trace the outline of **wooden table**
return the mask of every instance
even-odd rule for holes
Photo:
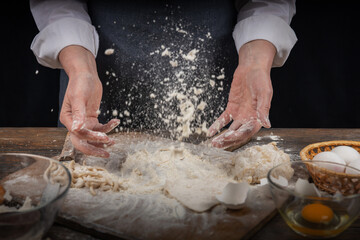
[[[66,134],[66,130],[62,128],[0,128],[0,153],[11,152],[17,152],[37,154],[49,157],[59,155],[62,149]],[[262,129],[253,139],[248,145],[257,144],[264,144],[272,141],[276,141],[278,146],[293,157],[296,157],[301,149],[310,143],[334,140],[355,140],[360,141],[360,129]],[[292,231],[285,223],[278,213],[270,221],[247,239],[259,240],[268,239],[306,239]],[[95,240],[100,239],[100,235],[95,232],[80,232],[78,228],[70,228],[62,225],[60,221],[56,221],[44,239],[58,240],[63,239]],[[360,218],[355,223],[335,239],[360,239]]]

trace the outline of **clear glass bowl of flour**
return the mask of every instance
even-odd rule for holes
[[[64,198],[70,187],[71,181],[71,176],[68,170],[59,162],[50,158],[28,154],[6,153],[0,155],[0,239],[41,239],[53,223],[57,213],[63,202]]]

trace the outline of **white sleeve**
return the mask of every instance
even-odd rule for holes
[[[238,53],[242,45],[252,40],[261,39],[271,42],[275,47],[277,51],[273,63],[273,67],[278,67],[284,64],[297,40],[296,34],[289,25],[296,11],[295,0],[251,0],[241,8],[238,14],[237,24],[236,25],[233,32],[233,36]]]
[[[71,45],[79,45],[89,50],[96,56],[99,45],[99,38],[95,28],[91,23],[90,17],[87,12],[87,8],[86,1],[76,0],[30,0],[30,8],[37,26],[40,31],[33,40],[31,44],[31,48],[37,59],[40,64],[52,68],[62,68],[62,67],[58,59],[59,52],[65,47]]]

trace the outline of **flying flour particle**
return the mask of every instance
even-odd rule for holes
[[[186,55],[183,54],[182,57],[186,60],[190,61],[194,61],[196,59],[196,55],[199,51],[198,49],[194,49],[192,50]]]
[[[220,75],[216,77],[218,80],[225,79],[225,75],[223,74]]]
[[[124,112],[125,117],[126,116],[130,116],[130,112],[126,110]]]
[[[178,65],[178,61],[175,60],[175,61],[170,60],[169,62],[172,67],[177,67]]]
[[[108,49],[106,49],[104,53],[106,55],[112,55],[114,53],[114,49],[110,48]]]
[[[177,27],[176,26],[176,31],[183,34],[188,34],[188,32],[184,30]]]
[[[161,56],[169,56],[170,58],[171,54],[171,51],[170,53],[169,48],[166,48],[161,54]]]
[[[112,114],[114,117],[118,115],[118,111],[117,110],[113,110],[112,113]]]

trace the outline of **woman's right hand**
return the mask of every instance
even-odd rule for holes
[[[60,120],[66,127],[70,133],[70,138],[75,148],[85,154],[105,158],[109,157],[109,153],[105,150],[106,146],[112,145],[115,142],[109,138],[106,134],[116,127],[121,122],[116,118],[104,125],[98,122],[98,117],[100,104],[102,96],[102,85],[97,73],[95,58],[91,52],[80,46],[72,45],[64,48],[59,55],[59,59],[65,71],[69,77],[69,83],[65,95],[60,115]]]

